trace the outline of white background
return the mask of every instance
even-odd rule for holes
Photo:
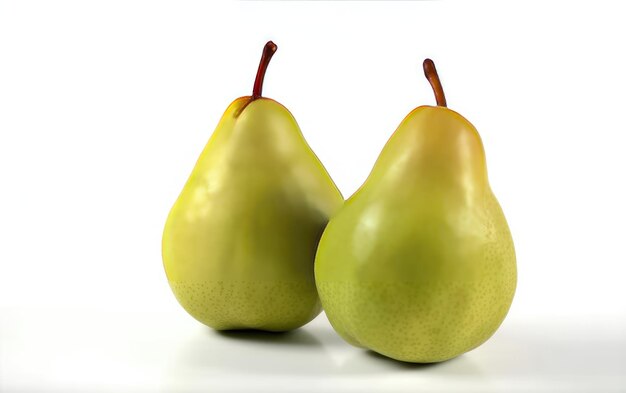
[[[384,389],[391,391],[626,391],[626,229],[626,163],[624,15],[617,3],[456,3],[450,2],[382,3],[328,2],[0,1],[0,391],[364,391]],[[365,180],[381,148],[403,117],[416,106],[435,103],[420,66],[425,56],[435,59],[450,106],[468,118],[479,129],[486,149],[491,184],[504,209],[515,240],[519,273],[518,291],[507,320],[489,343],[459,358],[436,366],[411,366],[379,358],[345,343],[333,332],[324,315],[297,332],[281,336],[218,334],[198,324],[179,307],[170,291],[161,265],[160,244],[164,220],[209,136],[228,104],[237,97],[250,94],[263,43],[272,38],[279,46],[265,80],[264,94],[291,109],[308,141],[347,198]]]

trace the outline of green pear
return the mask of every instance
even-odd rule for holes
[[[319,239],[330,217],[343,203],[343,197],[316,156],[307,144],[293,115],[278,102],[261,96],[263,81],[267,66],[277,47],[270,41],[265,46],[255,82],[252,96],[238,98],[228,107],[199,158],[188,180],[168,216],[162,240],[162,254],[166,275],[176,298],[185,310],[199,321],[218,330],[233,329],[255,329],[271,331],[285,331],[301,327],[320,313],[321,307],[314,281],[314,259]]]
[[[324,232],[317,251],[315,273],[318,290],[327,317],[337,332],[350,343],[401,361],[424,363],[444,361],[477,347],[492,335],[503,321],[511,305],[516,286],[516,261],[512,237],[500,206],[489,185],[484,151],[480,136],[472,124],[459,114],[447,108],[443,91],[433,63],[428,58],[424,63],[424,70],[435,92],[438,106],[421,106],[409,113],[386,144],[366,181],[330,221]]]

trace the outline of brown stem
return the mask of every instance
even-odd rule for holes
[[[264,78],[267,68],[272,57],[276,51],[277,47],[272,41],[268,41],[265,45],[263,51],[261,59],[259,65],[254,84],[252,96],[252,100],[259,99],[262,95],[262,91]]]
[[[433,61],[427,58],[423,63],[423,67],[425,75],[431,85],[435,95],[437,106],[447,107],[447,104],[442,85]]]

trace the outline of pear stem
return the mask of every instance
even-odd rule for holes
[[[272,41],[268,41],[265,45],[263,51],[256,76],[253,88],[252,99],[253,100],[260,98],[262,94],[263,83],[266,71],[270,61],[277,49],[277,47]]]
[[[447,107],[447,103],[441,82],[433,61],[428,58],[424,60],[423,65],[424,73],[429,82],[430,83],[435,95],[437,106]]]

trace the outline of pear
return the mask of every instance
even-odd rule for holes
[[[433,62],[427,58],[424,63],[424,71],[434,90],[438,106],[419,106],[405,117],[382,151],[366,181],[330,221],[324,232],[317,251],[315,273],[318,290],[325,312],[334,329],[348,342],[400,361],[423,363],[439,362],[455,357],[480,345],[496,331],[510,309],[516,286],[516,261],[512,237],[500,206],[490,187],[487,176],[485,155],[480,136],[472,124],[458,113],[447,108],[443,90]]]
[[[270,331],[287,331],[304,325],[320,313],[321,308],[314,281],[314,259],[319,239],[330,217],[343,203],[343,197],[316,156],[306,142],[292,114],[280,103],[261,96],[263,81],[268,64],[277,47],[270,41],[265,45],[251,96],[241,97],[232,102],[223,115],[168,216],[162,239],[162,258],[167,278],[176,298],[185,310],[199,321],[215,329],[256,329]]]

